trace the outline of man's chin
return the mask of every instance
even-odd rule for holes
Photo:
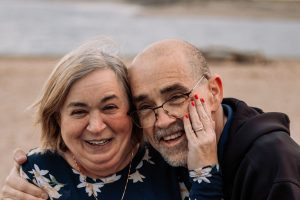
[[[185,167],[187,164],[187,157],[188,151],[187,142],[186,140],[176,145],[171,145],[173,146],[167,145],[161,146],[158,148],[157,149],[160,153],[161,155],[168,164],[175,167],[179,167],[180,166]]]
[[[187,152],[180,152],[178,153],[173,155],[162,153],[161,154],[165,161],[170,165],[174,167],[186,167],[187,165]]]

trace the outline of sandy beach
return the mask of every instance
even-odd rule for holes
[[[33,125],[33,111],[27,108],[34,102],[42,86],[58,59],[54,58],[19,58],[15,59],[9,58],[0,58],[0,86],[1,84],[0,97],[1,101],[0,106],[0,128],[0,162],[2,163],[0,173],[0,187],[4,182],[5,178],[13,165],[12,154],[14,149],[21,148],[27,151],[28,150],[39,145],[39,128]],[[300,144],[300,125],[296,122],[300,121],[300,108],[299,104],[300,90],[300,79],[298,78],[300,74],[300,60],[282,60],[280,61],[273,61],[243,64],[230,61],[219,62],[215,61],[210,62],[213,72],[220,74],[223,78],[226,97],[236,97],[245,100],[249,105],[261,107],[266,111],[275,111],[287,113],[291,121],[291,129],[292,137]]]
[[[0,56],[0,161],[1,165],[0,172],[0,189],[13,164],[12,154],[14,149],[20,148],[26,151],[39,145],[39,128],[35,126],[33,118],[35,112],[28,107],[35,101],[43,85],[59,58],[53,57],[18,57]],[[299,144],[300,140],[300,108],[299,104],[300,92],[300,58],[296,59],[282,59],[266,61],[262,59],[255,62],[254,61],[243,63],[227,60],[219,61],[213,60],[209,61],[212,71],[222,76],[225,90],[224,97],[235,97],[245,101],[250,105],[262,108],[265,111],[283,112],[289,116],[291,122],[290,126],[292,138]],[[285,3],[282,1],[274,2],[264,1],[260,2],[256,1],[246,2],[239,1],[234,4],[227,2],[217,3],[213,1],[208,1],[204,4],[190,5],[176,4],[172,6],[149,7],[138,12],[134,16],[141,20],[149,17],[162,15],[167,17],[167,19],[179,14],[189,16],[200,15],[206,17],[212,16],[229,18],[230,19],[249,18],[269,20],[269,19],[288,20],[295,22],[300,20],[299,2],[289,3]],[[62,42],[58,42],[60,45],[53,45],[54,40],[49,40],[49,46],[53,46],[57,49],[67,46],[66,40],[72,38],[67,34],[61,33],[67,37],[62,37]],[[22,53],[22,45],[17,48],[2,36],[3,40],[2,44],[6,51],[10,45],[13,51]],[[32,52],[38,47],[42,46],[38,39],[33,35],[32,40],[36,46],[29,46]],[[44,37],[48,36],[52,39],[52,27],[50,32],[36,32],[38,36]],[[24,32],[17,29],[13,29],[15,34],[19,33],[21,41],[27,44],[24,40]],[[93,27],[79,29],[85,31],[94,30],[94,24],[91,23]],[[138,39],[134,42],[126,44],[133,46],[140,43]],[[300,46],[295,42],[286,37],[286,41],[292,41],[294,47]],[[144,32],[143,36],[147,37],[147,33],[153,34],[152,31]],[[28,52],[27,46],[23,44],[24,52]],[[182,29],[183,33],[193,31]],[[43,28],[39,27],[34,29],[43,31]],[[13,31],[9,31],[6,36],[10,36]],[[152,26],[142,22],[145,27]],[[43,16],[50,16],[51,20],[53,16],[43,14]],[[49,26],[48,22],[41,25]],[[130,32],[129,35],[139,36]],[[29,38],[33,34],[27,33]],[[94,36],[94,31],[89,33]],[[73,39],[78,39],[76,34]],[[132,20],[131,15],[127,19]],[[2,17],[6,20],[6,15]],[[101,18],[96,18],[97,22]],[[132,28],[127,28],[132,32]],[[113,33],[118,32],[122,31],[113,31]],[[72,29],[71,32],[77,32]],[[293,52],[300,53],[295,51],[287,51]],[[7,41],[7,45],[3,45]],[[130,62],[129,58],[126,62]]]

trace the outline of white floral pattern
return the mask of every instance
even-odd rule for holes
[[[219,170],[219,166],[218,164],[213,166],[208,166],[203,168],[192,170],[189,172],[190,177],[193,178],[194,183],[195,182],[197,181],[199,183],[203,182],[210,183],[212,182],[207,178],[212,177],[212,176],[211,172],[214,167],[215,167],[218,172]]]
[[[133,180],[133,183],[139,182],[143,182],[143,179],[146,178],[146,177],[141,174],[140,174],[138,170],[136,170],[136,172],[129,175],[129,180]]]
[[[59,192],[65,185],[58,182],[54,176],[50,174],[48,170],[41,169],[37,164],[33,164],[32,168],[28,173],[33,174],[31,179],[21,168],[20,171],[21,177],[29,180],[32,179],[33,183],[47,192],[51,200],[59,199],[63,195]],[[78,179],[79,179],[78,183],[76,187],[79,189],[84,189],[89,197],[94,196],[99,198],[101,193],[101,188],[108,184],[115,182],[121,179],[122,175],[118,174],[114,174],[108,177],[97,179],[92,179],[80,174],[77,170],[73,169],[72,170],[73,173],[78,175]],[[156,165],[155,164],[150,155],[148,148],[145,148],[145,152],[142,159],[136,167],[132,169],[132,171],[129,175],[128,180],[132,180],[132,183],[142,183],[146,177],[139,171],[142,169],[146,162],[152,165]],[[46,149],[48,150],[37,148],[30,151],[28,155],[29,156],[36,154],[42,154],[50,150]]]
[[[142,167],[143,165],[143,161],[146,161],[151,164],[156,164],[154,162],[150,160],[151,158],[151,156],[149,154],[149,150],[147,147],[145,150],[145,153],[141,161],[140,162],[136,167],[136,169],[138,169]]]
[[[80,182],[77,186],[77,188],[85,188],[85,190],[88,195],[89,196],[93,195],[97,197],[98,197],[98,193],[102,193],[101,192],[100,188],[104,187],[106,183],[107,184],[112,183],[119,180],[123,176],[115,174],[111,176],[99,179],[102,182],[97,182],[97,178],[92,180],[96,183],[92,183],[87,181],[87,177],[80,174],[77,170],[73,169],[72,168],[73,173],[74,173],[80,176],[79,177]],[[138,169],[141,169],[145,161],[153,165],[156,164],[151,160],[151,156],[149,154],[149,149],[145,147],[145,152],[143,157],[139,164],[136,166],[136,170],[135,172],[130,174],[128,179],[133,181],[133,183],[142,182],[146,177],[140,173]]]
[[[88,195],[88,196],[92,196],[92,195],[97,197],[98,195],[98,191],[99,193],[101,192],[100,188],[104,186],[104,183],[101,182],[97,183],[98,182],[94,183],[90,183],[86,181],[86,177],[85,177],[81,175],[80,176],[80,182],[82,182],[77,185],[77,188],[85,188],[85,190]]]
[[[109,177],[103,178],[100,179],[106,184],[109,183],[112,183],[120,179],[121,177],[121,175],[117,175],[115,174]]]
[[[34,169],[28,172],[32,174],[33,174],[33,182],[38,186],[43,189],[48,193],[49,197],[51,200],[60,198],[61,194],[60,195],[59,191],[63,186],[64,188],[64,184],[59,183],[54,176],[50,175],[48,170],[41,170],[37,164],[34,164]],[[47,173],[49,177],[49,178],[46,177]],[[28,179],[28,176],[27,177]]]

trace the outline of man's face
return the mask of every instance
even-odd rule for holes
[[[130,82],[135,106],[139,110],[143,108],[151,108],[162,105],[167,100],[180,93],[185,93],[190,91],[195,81],[190,74],[192,74],[191,69],[188,64],[182,56],[167,56],[162,56],[152,59],[139,59],[135,61],[129,71]],[[185,134],[182,120],[168,115],[162,108],[156,110],[157,115],[152,127],[142,129],[144,134],[144,135],[148,141],[155,149],[159,151],[166,161],[173,166],[185,166],[186,164],[188,148],[187,143],[187,139]],[[189,111],[186,109],[185,114]]]

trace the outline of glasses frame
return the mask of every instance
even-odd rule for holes
[[[156,110],[159,110],[157,109],[162,108],[164,112],[168,115],[173,117],[178,118],[178,117],[173,115],[169,113],[169,111],[164,109],[164,105],[173,99],[171,98],[167,100],[159,106],[157,106],[153,108],[147,108],[152,110],[155,116],[155,120],[153,124],[157,121],[157,115],[158,115]],[[188,92],[181,94],[188,97],[185,101],[190,97],[190,95],[193,91],[204,78],[206,78],[205,74],[204,76],[203,74],[201,77]],[[132,116],[134,112],[135,113],[136,113],[140,110],[137,110],[131,113]],[[139,123],[135,123],[140,127],[143,128],[140,124],[140,122]],[[137,115],[139,122],[140,120],[138,116]]]

